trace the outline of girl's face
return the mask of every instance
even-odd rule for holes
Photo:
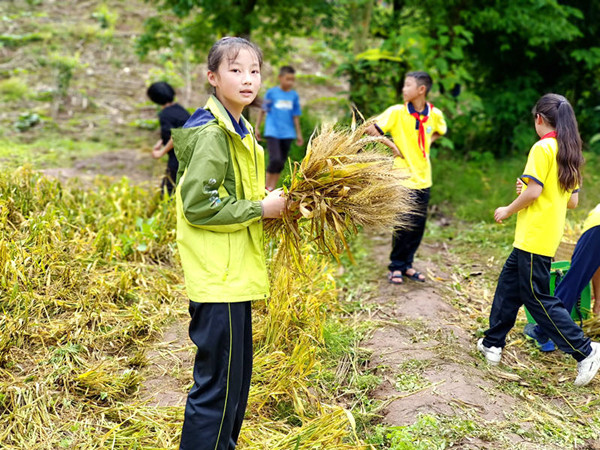
[[[261,78],[259,61],[256,54],[249,49],[242,48],[233,61],[226,57],[224,57],[216,72],[208,71],[208,81],[215,88],[217,97],[221,102],[238,121],[244,107],[250,104],[255,99],[261,86]]]

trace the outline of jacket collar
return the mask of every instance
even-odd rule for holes
[[[249,122],[242,116],[241,117],[240,123],[236,123],[232,116],[217,98],[213,95],[211,95],[203,109],[209,110],[214,116],[218,123],[232,133],[237,134],[243,139],[247,135],[252,133],[252,128]]]

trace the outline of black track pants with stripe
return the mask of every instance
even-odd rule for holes
[[[241,429],[248,398],[252,368],[252,345],[251,302],[229,303],[198,303],[190,301],[189,311],[191,318],[189,330],[190,338],[197,347],[193,372],[194,384],[188,395],[180,446],[181,450],[234,450]]]
[[[571,262],[570,268],[567,273],[562,279],[555,290],[555,296],[561,300],[567,311],[572,311],[583,291],[590,281],[600,266],[600,226],[595,226],[586,231],[579,239],[574,250]],[[539,326],[536,329],[536,333],[543,339],[544,335]]]
[[[485,333],[484,346],[504,347],[506,336],[515,323],[518,311],[521,306],[525,305],[532,316],[543,331],[561,350],[572,355],[578,361],[585,359],[591,352],[590,339],[585,337],[582,330],[572,319],[569,313],[558,298],[550,295],[550,276],[551,258],[534,254],[515,248],[507,259],[499,278],[489,319],[490,327]]]

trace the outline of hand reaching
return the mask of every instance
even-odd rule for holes
[[[494,214],[494,218],[497,223],[503,223],[503,219],[504,220],[508,218],[513,214],[510,212],[508,207],[500,207],[495,210]]]
[[[263,218],[281,218],[282,212],[284,210],[286,202],[286,198],[282,196],[283,192],[282,189],[276,189],[268,194],[262,202],[263,212]]]
[[[155,159],[159,159],[163,156],[162,147],[158,147],[158,148],[155,147],[152,152],[152,157]]]

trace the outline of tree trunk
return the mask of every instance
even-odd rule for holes
[[[357,2],[352,5],[352,16],[356,25],[355,30],[353,51],[354,55],[364,52],[368,47],[370,31],[370,24],[372,16],[374,0],[369,0],[365,1],[361,1]]]

